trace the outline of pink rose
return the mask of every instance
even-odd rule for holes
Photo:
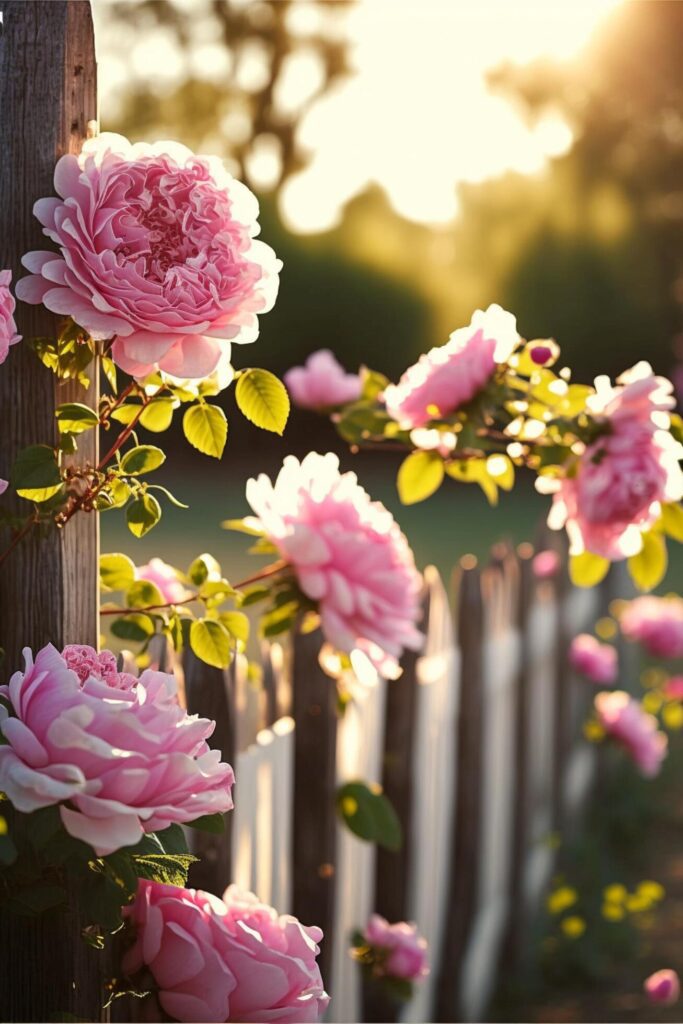
[[[654,1004],[670,1006],[676,1003],[680,994],[680,985],[677,973],[670,969],[661,969],[647,978],[644,983],[644,988],[649,1001]]]
[[[558,553],[551,549],[547,549],[539,552],[534,557],[532,563],[532,569],[534,576],[538,579],[545,579],[554,577],[558,572],[560,568],[560,559]]]
[[[373,502],[358,483],[355,473],[340,474],[337,455],[309,453],[302,462],[288,455],[274,485],[264,474],[248,481],[246,497],[257,517],[246,521],[264,532],[291,566],[303,593],[318,604],[323,632],[336,648],[347,653],[359,648],[383,675],[394,676],[402,649],[420,650],[424,639],[415,626],[420,616],[421,580],[409,545],[390,513],[378,502]]]
[[[421,427],[434,420],[446,417],[468,402],[485,387],[493,375],[497,364],[506,362],[519,342],[515,317],[497,305],[491,305],[485,312],[478,310],[474,313],[470,325],[455,331],[445,345],[434,348],[421,356],[418,362],[405,371],[398,384],[388,386],[384,393],[387,412],[406,429]]]
[[[16,324],[14,319],[15,301],[10,290],[11,279],[12,275],[10,270],[1,270],[0,275],[0,364],[5,361],[11,346],[21,341],[21,337],[17,332]]]
[[[673,407],[672,386],[665,378],[655,377],[648,363],[640,363],[619,378],[620,387],[612,388],[604,377],[596,381],[597,392],[588,403],[590,411],[606,432],[586,448],[578,460],[576,474],[559,479],[538,477],[537,489],[554,495],[548,523],[554,530],[566,526],[573,555],[587,551],[612,560],[623,559],[639,552],[642,546],[642,532],[650,528],[660,517],[662,503],[679,501],[683,495],[683,475],[679,463],[683,449],[670,435],[668,410]]]
[[[279,916],[274,909],[259,902],[254,895],[231,886],[224,895],[224,901],[207,893],[140,879],[136,900],[123,911],[135,931],[135,943],[122,960],[124,973],[132,977],[143,969],[149,970],[158,989],[159,1002],[166,1013],[179,1022],[270,1022],[318,1022],[328,1003],[316,959],[322,934],[320,928],[303,926],[292,915]]]
[[[603,684],[613,684],[618,676],[618,658],[616,649],[610,645],[601,643],[594,637],[588,634],[580,634],[573,638],[569,651],[569,662],[573,669],[594,683]]]
[[[404,922],[389,924],[387,920],[378,914],[372,914],[362,935],[369,945],[382,954],[381,960],[376,964],[383,975],[413,982],[421,980],[429,974],[427,955],[427,941],[418,933],[416,924]]]
[[[294,403],[302,408],[313,409],[324,409],[355,401],[361,397],[361,380],[359,375],[346,373],[331,351],[324,349],[313,353],[308,358],[304,366],[291,368],[284,376],[284,380]]]
[[[51,311],[70,316],[96,339],[114,339],[112,357],[124,371],[142,378],[157,368],[177,377],[205,378],[217,367],[222,355],[229,357],[230,342],[251,343],[258,335],[257,313],[267,312],[275,302],[280,262],[269,247],[253,238],[258,232],[258,203],[250,191],[226,172],[219,158],[195,156],[189,149],[174,142],[132,145],[123,136],[105,133],[85,143],[80,156],[66,155],[57,162],[54,185],[59,198],[43,198],[33,208],[47,235],[60,248],[60,254],[50,251],[29,252],[22,261],[33,275],[17,283],[17,297],[29,303],[43,303]]]
[[[650,595],[644,595],[629,602],[620,616],[620,626],[625,638],[638,642],[653,656],[663,658],[683,658],[683,598],[676,595],[661,597]]]
[[[8,487],[8,481],[3,479],[0,479],[0,495],[4,494]]]
[[[624,747],[642,774],[647,777],[653,777],[658,774],[667,751],[668,741],[666,734],[658,730],[656,718],[644,711],[640,703],[624,691],[605,692],[596,695],[594,702],[599,721],[608,736]]]
[[[135,580],[144,580],[156,586],[162,596],[164,603],[170,604],[179,603],[191,596],[191,592],[187,590],[178,577],[176,570],[158,557],[154,557],[147,564],[135,567]]]
[[[178,703],[173,675],[147,669],[139,679],[116,671],[114,655],[83,646],[68,646],[61,655],[49,644],[33,658],[29,649],[25,649],[26,671],[15,673],[0,693],[11,706],[13,716],[0,704],[0,727],[7,744],[0,746],[0,788],[19,811],[26,813],[58,803],[64,827],[71,835],[90,844],[99,857],[139,841],[143,833],[161,830],[173,823],[190,822],[203,815],[231,810],[232,770],[206,742],[216,723],[189,715]]]

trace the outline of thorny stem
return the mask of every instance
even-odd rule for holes
[[[181,601],[163,603],[134,608],[119,608],[103,609],[99,612],[102,616],[111,615],[141,614],[190,604],[200,599],[199,595],[195,594]],[[287,568],[290,564],[283,560],[278,560],[257,573],[233,585],[233,589],[239,590],[262,579],[268,578]]]

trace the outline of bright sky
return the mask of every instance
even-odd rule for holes
[[[372,182],[380,183],[399,213],[422,223],[444,224],[457,215],[456,185],[460,182],[477,182],[511,169],[531,174],[542,170],[548,157],[564,152],[572,143],[571,129],[557,116],[549,117],[532,130],[509,102],[487,90],[485,72],[506,61],[522,64],[543,55],[562,60],[576,57],[600,21],[619,0],[361,0],[345,17],[354,74],[316,104],[300,124],[300,139],[313,155],[308,167],[288,182],[281,195],[282,212],[290,227],[299,232],[322,231],[338,223],[345,203]],[[301,60],[280,92],[285,104],[315,84],[316,66]],[[105,33],[99,56],[104,100],[120,80],[121,58],[107,52]],[[292,25],[303,35],[315,26],[315,9],[304,0],[297,0]],[[148,39],[141,62],[146,68],[172,67],[168,52],[162,61],[153,60]],[[256,160],[266,180],[273,157],[266,149]],[[165,42],[158,34],[154,44],[160,52]]]

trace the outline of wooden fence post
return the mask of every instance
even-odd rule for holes
[[[88,123],[97,118],[95,53],[90,3],[65,0],[25,3],[20,0],[0,0],[0,269],[11,268],[14,283],[22,273],[20,259],[29,250],[50,247],[31,211],[36,200],[54,194],[53,175],[57,159],[66,152],[77,153],[86,135]],[[0,576],[0,645],[4,649],[3,678],[22,666],[21,649],[28,645],[35,651],[50,641],[59,648],[70,642],[98,645],[98,531],[96,515],[78,515],[64,531],[26,538],[3,564]],[[58,1011],[91,1020],[100,1018],[103,955],[87,948],[81,937],[75,896],[69,920],[43,918],[22,920],[0,914],[0,945],[3,951],[0,984],[0,1020],[50,1020]],[[78,385],[58,383],[24,342],[13,348],[0,372],[0,477],[7,479],[18,451],[29,444],[51,442],[56,436],[54,412],[58,404],[71,400],[97,405],[97,380],[86,391]],[[42,308],[18,305],[17,326],[24,339],[56,335],[58,319]],[[96,463],[96,430],[79,437],[78,461]],[[16,513],[26,516],[31,506],[8,495],[4,499]],[[10,541],[8,530],[1,530],[0,546],[4,549]]]
[[[452,1021],[457,1019],[462,958],[465,950],[476,905],[479,881],[478,855],[481,842],[482,735],[483,709],[483,609],[480,574],[475,562],[465,555],[458,580],[457,607],[458,641],[461,653],[461,677],[460,706],[457,724],[457,740],[456,793],[453,821],[452,867],[447,892],[447,916],[441,951],[436,996],[436,1021]]]
[[[320,631],[307,634],[296,633],[293,643],[293,663],[291,676],[293,681],[292,710],[296,731],[294,771],[293,858],[293,913],[305,924],[316,923],[324,932],[319,961],[323,979],[329,984],[332,962],[332,943],[335,898],[336,814],[334,799],[337,787],[336,769],[337,693],[334,681],[322,671],[318,659],[322,639]]]

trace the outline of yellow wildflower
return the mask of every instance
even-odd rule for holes
[[[561,922],[561,926],[562,930],[566,936],[573,939],[578,938],[586,931],[586,923],[584,919],[576,915],[565,918]]]

